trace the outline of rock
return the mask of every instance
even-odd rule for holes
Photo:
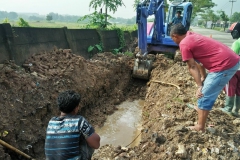
[[[214,134],[216,133],[216,129],[211,127],[209,127],[206,129],[209,133]]]
[[[4,64],[0,64],[0,68],[1,70],[4,66]]]
[[[124,147],[121,147],[121,151],[122,150],[126,152],[128,151],[128,148]]]
[[[178,157],[182,158],[186,158],[187,156],[187,152],[184,144],[178,144],[178,149],[176,153],[175,153]]]
[[[192,121],[189,121],[185,122],[185,125],[188,126],[193,126],[194,124],[194,122]]]
[[[238,118],[234,120],[233,123],[235,125],[240,125],[240,118]]]
[[[130,156],[135,156],[136,155],[135,151],[131,150],[129,153]]]
[[[187,132],[188,130],[186,127],[182,126],[177,126],[175,129],[176,132]]]
[[[219,148],[217,148],[213,147],[215,148],[211,148],[211,153],[214,153],[219,154],[220,153]]]

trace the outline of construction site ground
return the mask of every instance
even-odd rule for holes
[[[197,114],[195,110],[187,107],[186,103],[196,104],[197,99],[195,97],[196,86],[194,81],[188,71],[186,64],[182,62],[174,62],[173,60],[166,58],[161,54],[153,55],[154,61],[150,79],[151,80],[147,81],[132,78],[132,71],[134,63],[134,58],[120,54],[114,55],[111,53],[102,53],[95,55],[92,59],[87,60],[70,52],[70,50],[64,49],[54,49],[52,52],[35,54],[29,57],[22,66],[18,66],[11,62],[0,64],[0,138],[4,141],[38,160],[45,160],[44,151],[45,133],[48,122],[50,118],[59,114],[56,104],[56,98],[60,92],[71,89],[80,93],[82,97],[80,114],[84,116],[95,127],[101,127],[108,116],[115,112],[117,105],[127,100],[135,100],[140,99],[144,100],[144,104],[142,114],[142,128],[140,145],[130,148],[123,146],[116,147],[109,145],[102,146],[94,155],[92,159],[97,160],[163,160],[167,159],[171,160],[175,159],[204,160],[235,160],[240,159],[239,152],[240,126],[240,119],[235,118],[225,114],[217,109],[224,106],[224,93],[220,94],[207,120],[207,128],[205,133],[188,130],[186,127],[193,125],[197,120]],[[0,159],[9,160],[25,159],[24,157],[7,148],[0,145]],[[128,136],[126,133],[123,137]]]

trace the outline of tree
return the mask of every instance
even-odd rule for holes
[[[206,25],[207,21],[212,21],[213,24],[217,22],[220,18],[217,14],[215,14],[213,10],[209,9],[204,12],[206,13],[200,14],[202,18],[205,22]],[[213,25],[212,24],[211,28],[215,27]]]
[[[3,21],[3,23],[9,23],[9,19],[7,18],[6,17]]]
[[[48,21],[51,21],[53,19],[52,15],[48,14],[46,17],[47,22]]]
[[[44,18],[36,16],[31,16],[27,19],[30,21],[40,21],[44,20]]]
[[[136,11],[138,4],[142,1],[138,0],[134,0],[134,2],[133,6]]]
[[[105,15],[101,14],[100,14],[96,11],[88,15],[86,15],[79,19],[78,22],[81,21],[89,20],[88,21],[87,28],[105,28],[106,25],[110,25],[112,23],[107,22],[106,24],[105,19]],[[113,18],[109,15],[107,15],[107,18],[109,19]]]
[[[57,21],[59,17],[59,14],[58,13],[50,12],[48,15],[52,16],[52,20]]]
[[[234,12],[232,16],[230,17],[230,21],[233,22],[240,22],[240,12]]]
[[[229,19],[228,15],[226,15],[225,11],[220,10],[220,11],[217,12],[220,13],[220,17],[223,22],[224,20],[224,32],[227,24],[227,21],[229,21]]]
[[[107,21],[109,16],[108,13],[108,9],[114,13],[116,12],[118,7],[121,6],[125,6],[122,0],[91,0],[89,6],[89,7],[93,7],[95,10],[96,11],[98,7],[102,7],[105,6],[105,12],[104,17],[105,15],[105,24],[104,28],[107,27]]]
[[[29,22],[26,22],[23,18],[19,18],[19,21],[16,23],[21,27],[29,27],[31,26],[27,23]]]
[[[8,17],[8,13],[5,11],[0,11],[0,19],[4,19],[4,18]]]
[[[9,12],[8,14],[8,18],[10,19],[14,19],[13,20],[18,18],[18,14],[15,12]]]

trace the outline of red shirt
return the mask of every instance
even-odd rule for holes
[[[211,38],[206,37],[192,32],[187,32],[186,36],[179,44],[182,56],[183,61],[186,61],[192,58],[197,61],[201,63],[209,72],[216,72],[226,70],[231,68],[236,65],[239,61],[239,56],[234,53],[229,47]]]

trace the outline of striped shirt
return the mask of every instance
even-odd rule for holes
[[[64,117],[54,117],[50,120],[47,128],[45,144],[45,153],[47,160],[75,160],[79,158],[80,156],[80,146],[82,135],[86,139],[94,133],[94,129],[93,128],[88,122],[85,118],[79,115],[68,115]]]

